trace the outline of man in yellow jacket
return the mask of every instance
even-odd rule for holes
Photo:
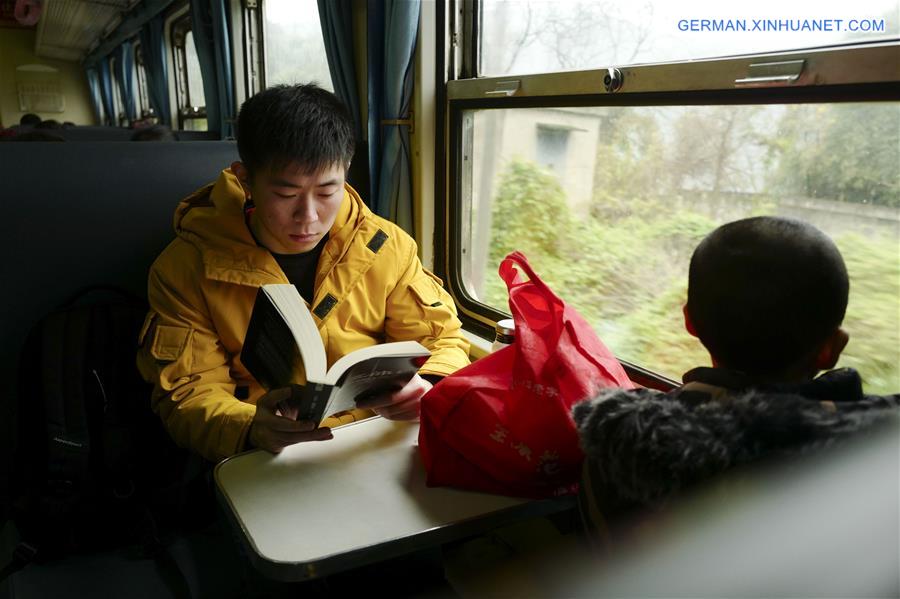
[[[350,117],[334,95],[313,85],[271,87],[246,101],[239,113],[237,136],[240,160],[222,172],[217,181],[182,201],[175,213],[176,239],[158,256],[149,273],[148,294],[151,309],[140,334],[138,364],[143,376],[155,385],[151,403],[175,441],[214,461],[254,446],[276,452],[296,442],[328,439],[338,419],[329,418],[320,429],[313,422],[295,421],[282,415],[277,405],[289,395],[287,388],[266,393],[241,363],[241,349],[258,287],[271,283],[293,283],[310,306],[326,349],[328,365],[354,349],[387,341],[416,340],[431,351],[431,356],[408,385],[394,393],[362,401],[357,405],[393,419],[416,419],[420,400],[436,380],[468,364],[468,347],[452,300],[437,278],[421,266],[414,240],[394,224],[373,214],[344,179],[355,147]]]

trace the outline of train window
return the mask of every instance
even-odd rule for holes
[[[100,125],[107,125],[105,103],[102,99],[102,85],[95,70],[94,75],[89,75],[89,84],[91,91],[92,103],[97,119],[97,123]]]
[[[140,44],[136,42],[132,44],[132,53],[134,60],[131,76],[131,82],[134,95],[136,114],[137,118],[141,118],[145,106],[140,88],[140,78],[139,74],[140,66],[140,62],[138,57]]]
[[[111,80],[114,111],[115,116],[113,125],[118,126],[127,126],[127,116],[124,107],[124,103],[122,99],[121,90],[119,83],[119,79],[117,75],[117,58],[111,57],[109,61]]]
[[[489,75],[534,73],[594,68],[604,64],[634,64],[777,51],[891,37],[897,30],[897,0],[864,0],[852,3],[840,2],[817,3],[814,15],[805,4],[785,12],[783,0],[765,0],[754,3],[752,16],[743,3],[711,3],[705,0],[688,2],[548,2],[544,0],[483,0],[480,4],[481,48],[479,73]]]
[[[644,65],[605,63],[609,69],[457,80],[447,83],[449,117],[447,277],[470,326],[483,327],[508,312],[506,290],[496,271],[501,258],[514,249],[522,250],[550,285],[587,318],[620,359],[672,379],[708,359],[701,345],[684,331],[681,315],[689,257],[699,240],[719,224],[751,215],[773,214],[801,218],[826,231],[840,247],[851,275],[851,295],[845,325],[852,337],[840,364],[860,369],[869,392],[892,392],[900,383],[900,191],[895,169],[900,160],[900,98],[895,86],[898,42],[881,40],[880,33],[872,43],[762,55]],[[501,10],[501,2],[484,2],[471,16],[483,18],[480,64],[491,65],[489,44],[499,44],[503,37],[490,38],[489,12]],[[511,21],[546,8],[534,1]],[[524,54],[496,69],[515,71]],[[528,70],[547,65],[532,61]],[[617,57],[632,59],[633,50]],[[566,40],[558,53],[568,53]]]
[[[178,104],[178,111],[179,129],[201,131],[206,131],[208,127],[206,116],[205,100],[202,76],[191,26],[190,14],[185,16],[172,23],[171,38],[176,75],[175,79]]]
[[[321,87],[333,91],[332,83],[319,18],[317,0],[264,0],[263,5],[264,20],[265,64],[265,86],[306,82],[317,82]]]
[[[245,7],[242,13],[243,20],[242,37],[244,80],[247,98],[260,91],[263,87],[262,80],[264,76],[264,49],[261,42],[263,34],[263,28],[259,5],[255,3],[245,3]]]
[[[205,106],[205,98],[202,78],[199,61],[192,31],[188,30],[185,35],[185,44],[186,74],[188,93],[188,103],[192,106]]]
[[[149,102],[149,95],[147,83],[147,79],[143,55],[140,43],[135,43],[134,50],[135,63],[133,71],[133,83],[137,104],[138,114],[139,118],[146,118],[154,116],[154,112]]]

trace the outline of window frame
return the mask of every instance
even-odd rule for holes
[[[114,113],[113,127],[122,127],[128,125],[128,121],[121,90],[120,84],[116,70],[117,60],[117,56],[109,56],[109,67],[111,79]]]
[[[466,138],[467,116],[472,110],[588,106],[652,106],[793,104],[874,101],[900,101],[900,70],[890,66],[900,64],[900,39],[850,43],[838,46],[674,62],[633,65],[611,65],[597,69],[523,75],[476,77],[474,66],[479,64],[478,32],[481,16],[477,0],[451,0],[439,15],[437,56],[442,59],[438,75],[443,93],[438,103],[443,113],[437,121],[442,124],[437,135],[436,172],[444,172],[443,180],[436,181],[436,215],[443,215],[444,228],[435,230],[436,257],[435,270],[445,280],[466,328],[483,337],[492,339],[495,322],[510,315],[475,299],[467,290],[463,279],[464,221],[472,206],[471,197],[464,197],[466,155],[472,152],[471,137]],[[799,79],[790,84],[743,86],[735,82],[751,74],[750,64],[805,60]],[[645,386],[666,389],[678,384],[673,380],[651,371],[652,366],[622,362],[632,379]],[[618,91],[606,91],[603,80],[613,68],[619,69],[625,83]]]
[[[156,116],[149,102],[149,91],[142,49],[140,41],[136,40],[133,45],[134,65],[134,71],[136,83],[135,96],[137,101],[138,117],[140,119]]]
[[[188,12],[183,15],[173,19],[169,25],[170,35],[170,44],[172,56],[178,121],[178,130],[185,130],[186,122],[192,120],[203,120],[207,118],[206,106],[196,106],[191,102],[186,50],[186,42],[187,34],[192,31],[192,23],[190,13]],[[200,86],[204,85],[201,79]]]
[[[242,22],[241,38],[242,42],[244,83],[247,99],[266,88],[266,57],[263,0],[242,0],[241,14]]]

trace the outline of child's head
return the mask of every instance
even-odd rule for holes
[[[769,380],[786,380],[813,376],[817,371],[833,367],[847,342],[847,336],[840,327],[848,301],[849,282],[845,265],[838,249],[828,237],[811,225],[799,221],[774,217],[754,217],[725,224],[708,235],[694,251],[690,264],[688,294],[685,315],[687,330],[697,336],[709,352],[715,364]]]

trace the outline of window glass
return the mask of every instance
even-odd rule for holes
[[[142,67],[139,57],[140,46],[136,44],[133,48],[134,63],[132,70],[132,88],[135,100],[137,111],[137,117],[140,118],[143,112],[147,107],[145,101],[140,74]]]
[[[90,79],[90,85],[97,100],[95,106],[97,110],[97,115],[99,120],[97,124],[103,126],[106,122],[106,111],[101,90],[102,85],[98,75],[97,79]]]
[[[333,91],[333,87],[329,71],[316,0],[265,0],[264,7],[265,22],[266,80],[267,85],[315,82],[324,88]]]
[[[110,58],[110,69],[112,90],[114,111],[115,116],[114,119],[113,126],[118,126],[121,122],[124,116],[124,106],[121,95],[121,89],[119,84],[117,68],[117,62],[116,58]]]
[[[187,70],[186,74],[189,100],[192,107],[204,107],[206,104],[203,85],[203,81],[198,57],[192,31],[188,31],[185,35],[185,54]]]
[[[142,116],[151,112],[152,108],[149,101],[149,97],[146,72],[143,64],[138,64],[135,70],[138,79],[138,83],[136,89],[138,93]]]
[[[844,325],[852,338],[839,364],[860,369],[868,392],[895,392],[900,386],[900,248],[900,103],[850,103],[782,105],[638,107],[558,107],[474,110],[463,112],[464,147],[472,153],[463,174],[462,276],[468,292],[479,301],[508,312],[506,288],[496,272],[500,260],[514,248],[523,251],[547,283],[586,317],[617,356],[678,380],[688,368],[709,362],[701,345],[684,331],[681,308],[685,300],[689,257],[698,242],[718,224],[753,215],[778,215],[806,220],[832,236],[843,254],[851,277],[850,301]]]
[[[189,116],[184,118],[183,130],[194,131],[208,131],[208,122],[206,118],[192,117]]]
[[[670,61],[775,51],[894,38],[900,33],[897,0],[862,0],[851,3],[835,0],[812,3],[759,0],[753,3],[712,0],[688,0],[680,2],[605,0],[483,0],[481,4],[480,73],[487,75],[518,74],[588,69],[616,65]]]

